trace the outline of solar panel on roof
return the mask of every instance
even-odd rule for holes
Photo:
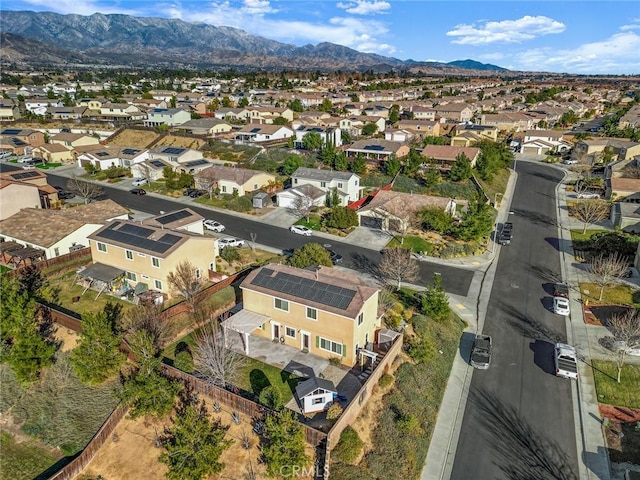
[[[188,167],[193,167],[207,164],[210,163],[206,160],[202,159],[198,160],[197,160],[190,162],[185,163],[185,166]]]
[[[164,235],[158,240],[158,242],[172,246],[174,245],[182,239],[182,237],[168,233]]]
[[[165,165],[164,163],[158,160],[152,160],[150,163],[154,166],[160,168],[164,167]]]
[[[186,149],[184,148],[172,147],[168,147],[164,149],[163,148],[162,153],[173,154],[180,154],[186,151]]]
[[[379,145],[368,145],[363,148],[365,150],[381,151],[384,150],[384,147]]]
[[[16,135],[20,133],[22,131],[19,129],[5,129],[0,132],[1,135]]]
[[[124,224],[118,231],[142,237],[148,237],[154,233],[154,230],[136,225],[130,224]]]
[[[109,153],[107,152],[102,151],[100,152],[95,153],[96,156],[102,157],[109,156]]]
[[[262,129],[258,127],[257,127],[255,128],[253,128],[250,133],[257,133]]]
[[[181,237],[174,235],[166,234],[158,241],[152,240],[143,236],[139,236],[131,233],[127,233],[127,229],[113,229],[121,223],[117,222],[108,228],[98,233],[97,237],[111,240],[134,247],[162,254],[171,248]],[[135,227],[135,225],[126,224],[122,227]]]
[[[23,146],[28,145],[27,143],[19,139],[15,138],[11,141],[17,146]]]
[[[140,150],[139,149],[135,149],[127,148],[123,150],[122,149],[122,153],[126,155],[134,155],[140,152]]]
[[[161,224],[164,225],[192,216],[192,214],[185,210],[181,210],[176,212],[161,216],[156,218],[156,221]]]
[[[38,177],[39,173],[35,171],[31,171],[31,172],[18,173],[11,176],[15,179],[18,180],[29,178]]]

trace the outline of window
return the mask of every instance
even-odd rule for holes
[[[298,179],[296,177],[294,180],[295,185],[296,184],[298,183]]]
[[[364,317],[364,313],[362,312],[358,315],[357,324],[359,326],[363,323]]]
[[[133,260],[133,252],[129,250],[125,250],[126,258],[128,260]]]
[[[312,405],[316,405],[324,403],[324,397],[318,397],[320,398],[316,398],[312,399]]]
[[[152,257],[152,266],[156,268],[160,268],[160,260],[156,257]]]
[[[131,272],[126,272],[125,274],[126,278],[132,281],[137,281],[137,277],[135,273]]]
[[[288,301],[277,298],[275,298],[274,301],[274,308],[285,311],[289,312],[289,306]]]
[[[294,338],[296,337],[296,331],[295,329],[290,327],[286,327],[285,329],[285,333],[287,337]]]
[[[160,290],[162,290],[162,282],[159,280],[155,280],[154,283],[155,289]]]
[[[199,268],[196,268],[195,273],[195,275],[196,279],[200,279],[201,277],[201,272]]]
[[[308,319],[317,320],[317,310],[313,308],[309,307],[307,307],[306,310],[306,316]]]
[[[321,188],[326,188],[327,184],[327,182],[323,182],[325,181],[321,182]]]
[[[343,345],[339,343],[320,337],[319,338],[319,348],[326,351],[342,356],[343,354]]]
[[[256,190],[258,189],[258,185],[256,182],[253,186],[253,189]]]
[[[342,182],[338,182],[337,187],[341,189],[343,188],[343,184]]]
[[[106,253],[107,252],[107,248],[106,244],[99,242],[97,242],[97,247],[98,251]]]
[[[223,185],[221,189],[222,192],[225,193],[227,192],[227,189],[225,185]]]
[[[55,247],[57,248],[54,248],[54,255],[55,257],[59,256],[59,248]]]

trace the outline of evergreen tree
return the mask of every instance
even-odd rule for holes
[[[422,310],[424,314],[437,321],[445,320],[449,314],[449,308],[448,297],[442,286],[442,279],[440,274],[434,274],[433,279],[433,287],[428,289],[422,296]]]
[[[304,433],[301,426],[295,419],[292,412],[285,409],[278,413],[267,416],[265,423],[265,437],[266,443],[263,447],[263,454],[269,477],[276,477],[281,476],[284,466],[291,470],[293,466],[302,468],[308,464],[310,459],[305,452],[305,442]]]
[[[335,156],[334,165],[335,170],[340,171],[347,171],[349,164],[345,152],[341,152],[336,155]]]
[[[462,217],[460,224],[456,230],[457,237],[464,241],[475,241],[488,236],[493,228],[494,216],[492,207],[476,198],[469,203],[467,210]]]
[[[53,363],[53,357],[57,349],[56,344],[50,339],[44,338],[40,332],[38,323],[34,317],[25,317],[20,325],[20,333],[16,336],[7,356],[7,362],[15,374],[19,382],[24,385],[30,384],[37,380],[41,371]],[[32,313],[35,315],[35,306]]]
[[[399,172],[402,166],[400,162],[395,155],[391,155],[383,164],[383,168],[385,173],[386,174],[393,177]]]
[[[472,170],[470,161],[464,153],[461,153],[456,156],[456,160],[449,173],[449,178],[451,181],[458,182],[468,180],[472,175]]]
[[[364,157],[359,153],[350,165],[350,169],[354,174],[359,175],[364,175],[367,171],[367,163]]]
[[[311,266],[321,265],[326,266],[332,266],[333,264],[328,250],[318,243],[305,243],[302,247],[295,249],[292,256],[288,260],[288,264],[294,267],[301,268],[305,268]]]

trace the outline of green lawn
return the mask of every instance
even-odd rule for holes
[[[320,231],[321,229],[321,225],[322,217],[317,214],[313,214],[309,216],[308,222],[306,217],[302,218],[295,223],[297,225],[305,226],[313,230]]]
[[[47,163],[40,165],[38,165],[38,168],[43,169],[50,169],[62,166],[63,165],[62,163],[54,162],[51,163],[47,162]]]
[[[12,270],[12,269],[4,265],[0,265],[0,273],[4,273]]]
[[[18,443],[12,435],[5,431],[0,431],[0,480],[27,480],[39,478],[40,474],[57,462],[58,458],[48,451],[31,443],[25,442]]]
[[[579,286],[583,301],[587,300],[591,303],[595,303],[617,305],[636,305],[640,304],[640,292],[626,285],[618,285],[607,287],[604,290],[602,300],[599,300],[600,287],[593,283],[580,283]],[[588,295],[585,291],[589,291]]]
[[[391,248],[400,247],[409,249],[413,252],[419,253],[431,254],[433,250],[433,245],[424,239],[420,237],[414,236],[406,236],[401,244],[401,237],[395,237],[387,244],[387,248]]]
[[[606,361],[594,360],[592,362],[598,400],[599,402],[612,405],[633,408],[640,408],[640,365],[624,365],[621,375],[621,383],[617,383],[617,367],[615,363]]]
[[[589,229],[583,234],[581,229],[571,229],[571,237],[573,242],[580,241],[585,241],[590,239],[593,234],[600,233],[604,233],[611,232],[610,230],[596,229]]]
[[[257,396],[266,387],[272,385],[280,391],[283,401],[285,405],[293,396],[294,389],[298,382],[299,378],[290,373],[284,371],[272,366],[251,358],[247,357],[244,365],[240,371],[236,383],[239,388],[252,393]]]

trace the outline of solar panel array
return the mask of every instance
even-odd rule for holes
[[[250,132],[251,133],[256,133],[260,132],[261,128],[259,127],[255,127],[257,128],[253,128]]]
[[[27,143],[19,139],[15,138],[13,140],[12,138],[12,143],[17,146],[23,146],[28,145]]]
[[[39,173],[35,171],[20,173],[19,173],[11,175],[13,179],[20,180],[28,178],[38,177]]]
[[[149,162],[156,167],[161,168],[165,166],[165,164],[159,160],[153,160]]]
[[[209,163],[208,161],[204,159],[199,159],[201,160],[197,160],[185,163],[185,166],[188,167],[193,167],[207,164]]]
[[[190,217],[192,214],[185,210],[181,210],[176,212],[168,214],[158,217],[156,217],[156,221],[161,224],[164,225]]]
[[[174,154],[178,155],[181,154],[187,150],[185,148],[173,147],[168,147],[164,149],[163,148],[162,153],[170,154]]]
[[[364,150],[379,151],[383,151],[384,149],[384,147],[380,145],[368,145],[363,148]]]
[[[140,152],[140,151],[141,150],[137,149],[126,148],[122,150],[122,153],[126,155],[134,155]]]
[[[95,155],[99,157],[102,157],[109,156],[109,154],[108,152],[100,151],[101,152],[96,152]]]
[[[155,231],[150,229],[129,224],[123,224],[116,222],[97,234],[97,238],[103,238],[141,249],[150,251],[161,254],[165,252],[175,245],[182,237],[176,235],[168,234],[163,235],[160,239],[156,240],[147,238]],[[121,225],[119,229],[116,228]]]
[[[310,279],[299,277],[282,272],[278,272],[273,275],[275,271],[268,268],[263,268],[253,280],[250,284],[266,288],[271,290],[343,310],[347,309],[356,294],[355,290],[350,289]]]
[[[19,129],[5,129],[0,132],[1,135],[16,135],[20,133],[22,131]]]

